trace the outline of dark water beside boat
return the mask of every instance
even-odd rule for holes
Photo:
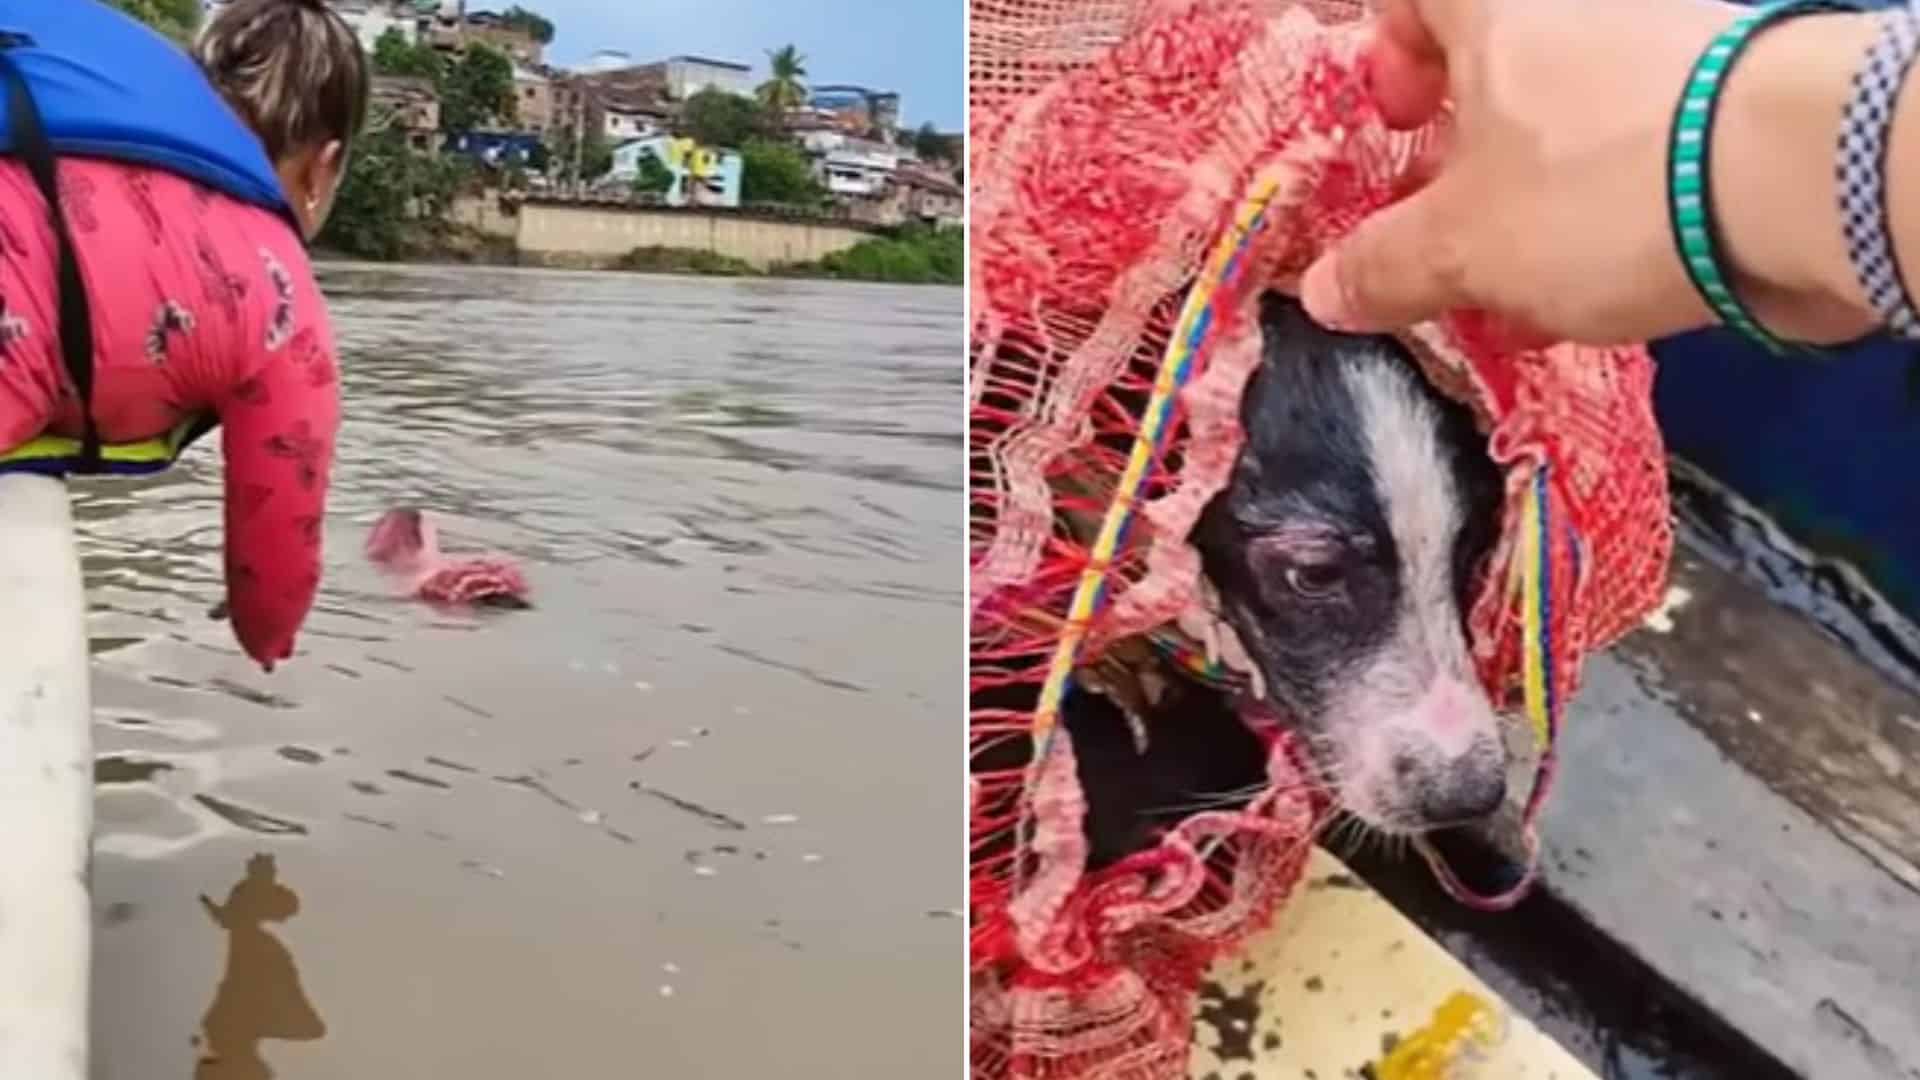
[[[438,268],[332,267],[323,273],[341,342],[348,415],[328,523],[326,587],[294,662],[264,677],[205,612],[220,595],[217,439],[152,482],[89,486],[79,497],[96,660],[95,1077],[163,1077],[902,1076],[953,1049],[961,883],[950,843],[962,807],[950,746],[960,691],[961,293],[947,290]],[[459,618],[390,598],[358,555],[365,528],[381,509],[406,501],[432,510],[450,547],[490,547],[522,558],[535,585],[536,610]]]

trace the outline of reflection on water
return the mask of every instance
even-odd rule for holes
[[[231,888],[225,904],[216,904],[203,893],[198,898],[207,915],[228,937],[226,964],[213,1001],[201,1023],[199,1041],[202,1051],[194,1072],[195,1080],[264,1080],[275,1075],[260,1053],[262,1040],[307,1041],[323,1038],[327,1027],[305,994],[292,953],[265,924],[284,922],[299,912],[298,894],[278,880],[276,860],[269,854],[259,854],[248,860],[245,876]]]
[[[929,1046],[951,1046],[961,928],[926,914],[961,906],[952,839],[962,810],[950,752],[960,690],[962,315],[958,290],[465,269],[328,267],[323,275],[341,341],[346,414],[326,534],[326,580],[293,662],[264,677],[206,613],[221,593],[217,438],[167,476],[84,486],[78,496],[96,670],[95,1080],[179,1076],[180,1037],[202,1019],[178,988],[216,984],[218,959],[199,952],[207,910],[181,902],[264,848],[300,870],[301,920],[303,994],[261,988],[274,1013],[259,1038],[299,1028],[304,992],[325,1007],[327,1038],[270,1044],[273,1069],[286,1077],[789,1076],[919,1076]],[[367,527],[396,504],[432,512],[450,549],[498,550],[523,562],[537,603],[530,611],[446,612],[395,597],[359,555]],[[234,1033],[222,1060],[248,1061],[245,1011],[220,1003],[206,1018],[208,1046]],[[284,958],[267,923],[252,919],[233,945]]]

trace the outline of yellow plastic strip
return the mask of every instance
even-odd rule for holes
[[[1454,1080],[1468,1061],[1490,1049],[1498,1034],[1498,1015],[1494,1006],[1478,995],[1465,991],[1456,991],[1441,1004],[1428,1024],[1400,1040],[1371,1070],[1376,1080]]]

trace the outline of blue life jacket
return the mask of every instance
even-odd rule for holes
[[[27,167],[48,207],[58,248],[59,344],[81,408],[85,431],[79,440],[47,435],[0,453],[0,472],[29,471],[50,475],[151,472],[169,466],[187,446],[218,423],[212,416],[190,418],[164,437],[103,449],[92,416],[93,350],[90,304],[61,206],[54,160],[61,154],[119,160],[168,170],[280,215],[301,236],[300,226],[260,141],[224,101],[194,61],[171,42],[133,18],[96,0],[0,0],[0,154],[18,159]]]
[[[176,45],[132,17],[97,0],[0,0],[0,38],[12,42],[4,51],[24,77],[39,110],[40,121],[55,153],[135,162],[162,168],[201,182],[231,196],[294,218],[279,180],[259,140],[224,101],[193,60]],[[19,133],[8,115],[0,115],[0,154],[19,155]]]

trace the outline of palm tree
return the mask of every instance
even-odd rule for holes
[[[806,87],[803,80],[807,73],[804,65],[806,58],[791,44],[777,50],[769,50],[770,78],[756,89],[758,97],[769,110],[777,115],[782,114],[803,104],[806,99]]]

